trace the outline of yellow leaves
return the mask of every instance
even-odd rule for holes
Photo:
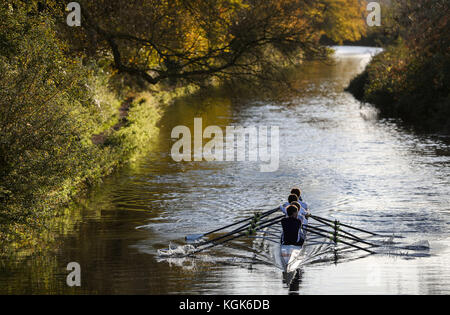
[[[324,33],[329,37],[335,41],[340,42],[344,40],[359,40],[366,32],[366,28],[365,21],[363,17],[365,10],[365,8],[362,2],[358,0],[323,0],[322,2],[326,5],[326,9],[323,14],[324,26]]]

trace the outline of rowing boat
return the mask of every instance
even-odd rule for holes
[[[280,228],[279,233],[279,241],[274,243],[272,255],[275,261],[276,266],[277,266],[287,273],[291,273],[297,270],[300,266],[303,260],[305,253],[306,243],[306,239],[302,246],[292,245],[285,245],[281,244],[281,234],[282,232]]]
[[[285,218],[285,214],[270,218],[269,217],[279,211],[280,208],[276,208],[262,213],[257,212],[254,216],[244,219],[206,233],[187,235],[186,238],[191,244],[188,253],[184,253],[183,257],[192,256],[203,251],[232,241],[246,236],[250,238],[258,239],[261,241],[253,242],[253,247],[255,254],[263,248],[266,254],[268,247],[271,258],[264,254],[262,257],[271,259],[274,264],[284,271],[284,275],[286,275],[293,279],[292,275],[298,275],[301,266],[312,258],[325,253],[321,252],[317,253],[315,245],[332,245],[336,246],[338,242],[348,246],[348,248],[353,248],[367,252],[371,254],[375,253],[370,249],[355,245],[358,242],[374,247],[378,247],[379,245],[367,242],[359,237],[341,229],[341,226],[375,236],[383,236],[378,234],[355,227],[347,224],[343,224],[336,220],[332,220],[312,215],[308,216],[322,224],[322,229],[316,225],[303,226],[304,232],[309,234],[302,246],[281,244],[281,238],[282,228],[279,224]],[[230,232],[223,235],[205,240],[201,240],[203,237],[231,227],[239,224],[246,223]],[[332,227],[333,231],[324,229]],[[344,241],[340,238],[349,239],[349,241]],[[306,254],[306,246],[310,248]],[[314,256],[310,255],[314,250]]]

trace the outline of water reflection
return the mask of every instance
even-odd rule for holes
[[[300,92],[286,100],[235,100],[234,95],[213,94],[181,99],[166,112],[160,124],[160,136],[147,158],[111,177],[87,199],[70,211],[76,224],[64,233],[53,250],[24,260],[12,258],[2,261],[0,275],[0,293],[104,293],[149,294],[172,293],[279,294],[376,293],[399,294],[450,293],[450,219],[450,148],[446,138],[433,135],[416,135],[404,129],[397,121],[376,119],[376,111],[356,101],[342,89],[370,58],[363,49],[338,55],[333,64],[313,63],[298,69],[298,79],[293,86]],[[298,280],[298,289],[285,287],[282,272],[250,251],[243,251],[242,247],[252,247],[252,241],[240,241],[233,247],[218,248],[202,255],[201,259],[161,260],[156,257],[157,249],[167,247],[170,242],[182,244],[185,235],[210,230],[248,216],[255,209],[270,209],[284,200],[292,184],[300,185],[313,211],[320,216],[329,216],[374,231],[405,236],[400,242],[407,244],[427,240],[431,248],[424,257],[404,257],[396,255],[380,255],[364,257],[354,253],[339,257],[336,264],[328,259],[304,266]],[[202,117],[205,125],[280,126],[281,145],[280,169],[273,173],[261,173],[257,162],[197,162],[175,163],[169,155],[173,140],[170,136],[172,128],[178,125],[193,127],[194,117]],[[82,288],[68,288],[65,283],[66,264],[76,260],[82,267]]]

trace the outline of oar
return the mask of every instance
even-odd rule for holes
[[[188,235],[184,238],[188,241],[194,241],[199,239],[203,237],[217,232],[228,228],[245,222],[253,219],[256,216],[252,216],[252,217],[247,218],[231,224],[214,230],[203,234],[196,234]],[[261,218],[269,215],[279,210],[279,206],[278,208],[271,210],[265,212],[261,214]]]
[[[380,236],[381,235],[365,230],[352,226],[344,224],[339,222],[339,225],[362,232],[376,236]],[[309,217],[310,217],[317,220],[318,221],[323,220],[332,223],[336,222],[332,220],[331,220],[321,217],[313,215],[309,215]]]
[[[256,216],[256,214],[251,218],[252,220],[247,223],[246,224],[239,227],[234,230],[233,230],[229,233],[232,233],[241,228],[249,225],[253,223],[256,223],[262,219],[271,215],[275,212],[279,210],[280,210],[280,208],[276,208],[276,209],[271,210],[263,213],[258,216]]]
[[[195,254],[210,248],[221,245],[227,242],[229,242],[244,236],[249,236],[249,233],[242,233],[237,235],[233,237],[223,240],[219,242],[215,242],[218,240],[223,237],[221,237],[216,239],[213,243],[208,246],[201,248],[200,248],[196,251],[192,253],[188,254],[189,255]],[[285,217],[284,215],[270,220],[265,221],[267,222],[267,223],[258,227],[250,233],[253,233],[273,225],[281,222],[281,220]],[[202,245],[206,245],[206,242],[205,244]]]
[[[376,253],[370,250],[353,244],[340,240],[339,241],[339,242],[352,247],[365,251],[372,254],[374,254]],[[330,238],[328,236],[313,230],[309,229],[310,228],[305,228],[306,231],[311,233],[319,235],[326,238]]]
[[[328,222],[324,221],[321,219],[316,218],[316,220],[327,226],[331,227],[331,228],[335,229],[338,227],[336,226],[341,226],[341,223],[338,221],[334,221],[334,224],[326,223]],[[353,234],[343,230],[339,229],[339,231],[352,237],[359,240],[363,240],[361,238]],[[309,225],[310,227],[314,227],[315,226]]]
[[[335,238],[340,237],[344,238],[358,242],[374,247],[379,247],[378,245],[371,243],[365,241],[359,238],[355,238],[353,237],[340,234],[331,232],[320,228],[309,226],[308,227],[308,228],[313,229],[320,232],[329,233]]]
[[[216,241],[224,239],[233,235],[239,233],[248,229],[248,224],[247,224],[235,230],[226,234],[215,238],[210,240],[205,241],[201,243],[194,245],[196,247],[204,246],[205,245],[216,242]],[[286,216],[282,215],[274,218],[259,222],[258,225],[255,230],[260,230],[261,226],[263,226],[267,227],[273,225],[272,222],[279,220],[279,221]]]

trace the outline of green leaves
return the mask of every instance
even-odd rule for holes
[[[82,64],[80,58],[72,58],[66,54],[66,43],[58,38],[55,25],[47,15],[35,14],[18,6],[13,10],[2,7],[0,9],[0,103],[0,216],[9,220],[8,224],[2,225],[2,230],[8,229],[14,223],[26,224],[47,216],[53,206],[69,200],[70,196],[78,190],[80,184],[90,177],[98,177],[106,165],[112,163],[101,161],[116,159],[111,153],[103,154],[91,141],[87,142],[97,125],[105,120],[101,115],[110,116],[117,111],[115,107],[105,113],[109,107],[103,106],[104,112],[100,112],[93,100],[96,97],[114,106],[112,93],[96,87],[107,85],[94,79],[93,72]]]
[[[393,9],[390,13],[390,22],[399,38],[381,54],[374,57],[364,72],[351,82],[349,89],[358,98],[376,105],[383,115],[403,118],[404,122],[411,124],[422,131],[439,131],[450,132],[450,104],[448,100],[450,75],[449,24],[450,5],[448,1],[406,0],[401,0],[393,3]]]

